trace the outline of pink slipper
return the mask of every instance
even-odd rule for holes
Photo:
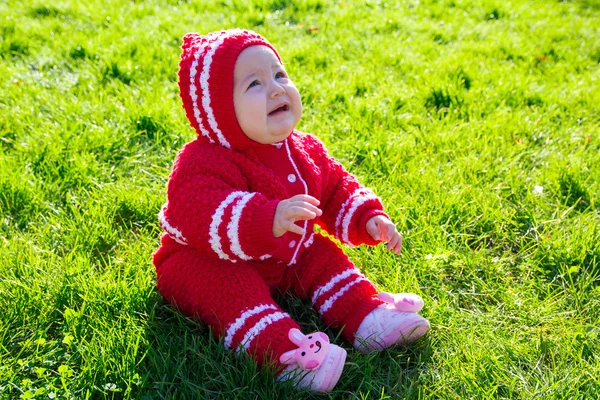
[[[280,381],[286,381],[291,379],[297,388],[306,389],[317,392],[330,392],[338,382],[344,367],[347,352],[342,348],[329,343],[327,335],[321,332],[316,332],[306,335],[296,328],[292,328],[289,332],[288,337],[299,348],[284,353],[280,358],[281,364],[290,364],[275,380]]]
[[[411,312],[416,313],[420,311],[423,307],[424,303],[421,297],[415,294],[411,293],[405,293],[393,294],[385,292],[381,292],[376,296],[387,303],[393,304],[397,310]]]
[[[354,347],[364,353],[369,353],[383,350],[397,344],[409,344],[424,336],[430,328],[429,322],[424,318],[416,313],[423,307],[423,301],[419,296],[412,294],[397,294],[381,293],[377,296],[387,302],[376,308],[368,314],[360,325],[355,335]]]

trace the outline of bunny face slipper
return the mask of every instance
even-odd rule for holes
[[[328,392],[332,390],[338,381],[342,373],[346,357],[346,351],[342,348],[330,343],[328,336],[320,331],[305,335],[299,330],[293,327],[288,334],[289,339],[299,348],[284,353],[280,358],[280,363],[289,365],[276,379],[280,381],[292,380],[296,387],[308,389],[317,392]]]
[[[294,344],[299,345],[297,349],[286,352],[280,358],[280,362],[287,364],[298,364],[303,370],[312,370],[318,368],[326,358],[330,345],[328,336],[321,332],[316,332],[305,336],[297,329],[291,329],[289,333],[289,338]]]
[[[416,313],[423,308],[423,300],[418,295],[409,293],[392,294],[381,291],[377,296],[386,303],[376,308],[368,314],[360,325],[355,336],[354,347],[364,353],[369,353],[383,350],[397,344],[405,344],[412,343],[426,334],[430,326],[429,321]]]

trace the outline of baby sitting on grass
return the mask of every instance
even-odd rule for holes
[[[429,330],[429,322],[418,314],[424,303],[418,295],[380,293],[332,240],[313,231],[316,224],[348,246],[387,242],[387,249],[399,253],[402,240],[394,225],[384,212],[380,199],[331,157],[317,138],[294,129],[302,114],[302,105],[298,91],[289,77],[275,48],[262,36],[248,30],[228,30],[205,35],[187,34],[184,38],[179,73],[180,93],[187,116],[198,135],[197,139],[185,145],[176,158],[168,184],[167,201],[158,215],[164,231],[160,247],[153,258],[157,273],[157,286],[162,295],[186,314],[206,323],[229,350],[248,354],[259,364],[276,368],[278,380],[291,380],[298,387],[318,391],[331,391],[341,376],[347,351],[331,343],[324,333],[301,334],[298,324],[272,299],[276,292],[290,292],[311,302],[326,324],[341,330],[341,336],[361,352],[371,352],[416,340]]]

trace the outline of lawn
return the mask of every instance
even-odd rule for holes
[[[187,319],[165,304],[156,290],[151,255],[159,243],[158,211],[165,200],[165,186],[176,151],[195,137],[182,109],[175,80],[182,36],[189,31],[204,32],[241,26],[262,33],[278,48],[303,98],[304,112],[299,129],[319,135],[333,155],[380,196],[405,239],[400,257],[380,247],[346,249],[356,265],[384,291],[413,291],[425,298],[424,314],[433,325],[429,337],[414,345],[364,357],[350,349],[344,374],[331,398],[503,398],[596,399],[600,392],[600,1],[596,0],[387,0],[277,0],[21,1],[0,1],[0,398],[178,398],[305,398],[313,396],[274,382],[272,371],[258,370],[250,360],[229,354],[201,323]],[[306,331],[324,330],[340,345],[337,333],[324,326],[307,304],[289,297],[284,304]]]

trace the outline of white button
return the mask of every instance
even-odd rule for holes
[[[292,248],[296,246],[297,242],[295,240],[291,240],[293,241],[289,242],[289,247]]]
[[[289,174],[287,178],[290,183],[294,183],[296,180],[296,176],[293,174]]]

